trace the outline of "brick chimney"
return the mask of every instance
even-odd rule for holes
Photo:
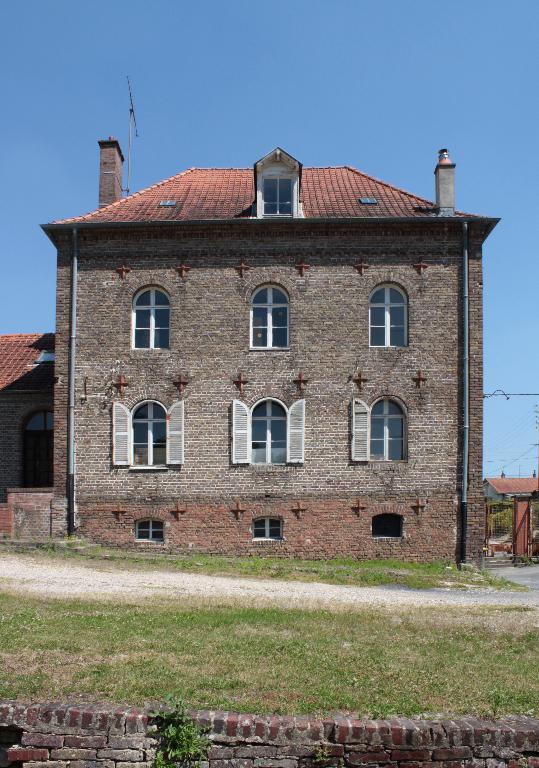
[[[455,209],[455,164],[450,160],[447,148],[439,149],[439,154],[438,163],[435,169],[436,203],[439,215],[444,216],[450,216],[454,215]]]
[[[107,139],[98,141],[100,149],[99,184],[99,208],[103,207],[121,199],[122,193],[122,181],[123,163],[124,159],[118,140],[112,136]]]

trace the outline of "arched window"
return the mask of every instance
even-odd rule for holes
[[[252,444],[251,459],[253,464],[285,464],[287,459],[287,414],[282,405],[273,400],[265,400],[257,405],[252,412]]]
[[[283,538],[283,524],[281,519],[277,518],[258,518],[253,521],[253,527],[252,529],[253,539],[264,539],[279,540]]]
[[[274,286],[264,286],[254,292],[251,302],[251,347],[256,348],[287,348],[289,344],[288,298],[283,290]]]
[[[164,525],[162,521],[150,519],[145,520],[140,520],[136,522],[135,529],[135,536],[137,540],[147,541],[162,542],[164,541]]]
[[[394,538],[398,537],[402,537],[403,519],[401,515],[395,514],[380,514],[372,517],[372,537],[390,537]]]
[[[155,402],[146,402],[137,407],[133,413],[132,421],[133,433],[133,464],[141,466],[166,465],[166,413],[164,407]]]
[[[170,302],[165,292],[157,288],[148,288],[137,294],[133,303],[133,346],[137,349],[160,349],[169,348],[170,324]]]
[[[404,432],[405,422],[403,411],[397,403],[389,399],[384,399],[377,402],[371,409],[370,432],[370,460],[404,460],[405,450]]]
[[[379,287],[371,294],[370,303],[370,347],[402,347],[407,346],[407,301],[405,295],[395,286],[388,285]]]
[[[46,410],[41,410],[32,414],[28,419],[24,428],[24,487],[49,487],[53,485],[53,412]]]

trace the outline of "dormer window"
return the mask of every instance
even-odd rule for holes
[[[280,148],[276,148],[254,165],[256,189],[256,214],[257,218],[286,217],[302,217],[300,201],[301,165],[297,160]]]
[[[279,178],[265,177],[263,185],[264,211],[265,216],[275,215],[288,216],[292,216],[292,180],[289,178]]]

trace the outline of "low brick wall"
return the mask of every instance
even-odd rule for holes
[[[203,768],[318,768],[341,765],[352,768],[482,768],[539,768],[539,720],[525,717],[508,718],[494,723],[467,717],[457,720],[356,720],[346,717],[324,720],[306,717],[263,716],[222,712],[197,711],[191,714],[201,725],[207,727],[213,744]],[[25,768],[146,768],[154,759],[156,742],[148,733],[151,723],[148,712],[132,708],[94,707],[43,704],[27,706],[11,702],[0,703],[0,766],[21,765]]]

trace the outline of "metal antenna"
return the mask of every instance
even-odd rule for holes
[[[129,76],[127,76],[127,80],[130,104],[129,111],[129,127],[128,150],[127,177],[127,183],[125,191],[128,197],[130,190],[131,168],[131,156],[132,146],[133,130],[134,128],[135,138],[139,136],[137,127],[134,104],[131,87]]]

